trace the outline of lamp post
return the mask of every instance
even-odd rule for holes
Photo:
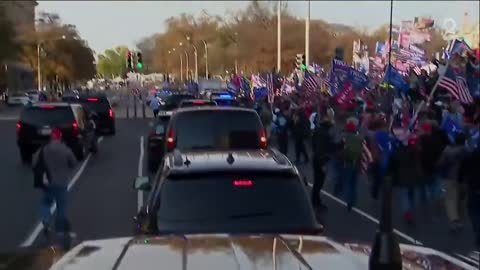
[[[180,81],[183,81],[183,61],[181,53],[179,52],[178,56],[179,54],[180,64]],[[172,51],[175,52],[176,50],[176,48],[173,48]]]
[[[43,41],[39,40],[36,44],[37,54],[37,85],[38,91],[41,91],[42,89],[42,83],[41,64],[41,56]],[[67,38],[67,36],[66,35],[62,35],[61,38],[47,40],[49,41],[66,40]],[[77,40],[76,36],[72,39]]]
[[[205,40],[202,40],[203,44],[204,42],[205,54],[205,77],[208,81],[209,74],[208,76],[208,49],[207,44]]]
[[[186,80],[190,79],[189,78],[189,59],[187,51],[184,50],[184,53],[186,57]],[[183,43],[181,42],[180,41],[179,46],[183,46]]]
[[[195,81],[198,82],[198,55],[196,46],[193,43],[193,42],[189,36],[186,36],[187,41],[190,41],[190,46],[191,44],[194,49],[195,63]]]

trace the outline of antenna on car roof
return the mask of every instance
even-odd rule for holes
[[[391,178],[384,179],[382,188],[381,209],[381,213],[379,226],[373,242],[369,261],[369,270],[402,270],[402,260],[399,243],[393,231],[392,220],[392,187]],[[393,0],[390,1],[390,35],[389,40],[391,45],[392,37]],[[389,58],[389,64],[391,64],[391,47],[390,45]]]
[[[231,165],[233,164],[235,160],[232,154],[233,153],[229,153],[227,159],[226,158],[227,163]]]

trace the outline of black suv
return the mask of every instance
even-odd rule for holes
[[[194,95],[188,94],[173,94],[165,98],[161,105],[159,113],[159,116],[163,116],[172,115],[173,111],[177,109],[182,101],[184,100],[188,100],[195,99]]]
[[[256,111],[251,109],[230,107],[198,107],[196,108],[183,108],[176,110],[171,119],[167,131],[166,148],[166,152],[170,152],[174,149],[179,149],[180,151],[199,150],[235,150],[258,149],[267,149],[267,143],[265,130],[261,121]]]
[[[84,95],[79,95],[79,102],[91,113],[93,113],[93,117],[92,117],[96,124],[97,132],[107,132],[107,134],[114,135],[115,133],[115,119],[113,110],[107,97],[105,94],[88,94]]]
[[[41,103],[25,107],[21,113],[20,120],[16,125],[17,133],[17,144],[19,148],[22,162],[30,162],[33,154],[40,146],[48,142],[52,128],[60,128],[62,131],[62,136],[64,141],[72,150],[79,160],[83,159],[89,151],[97,152],[97,138],[95,134],[95,125],[86,110],[79,104],[57,103]]]
[[[160,170],[152,181],[147,177],[139,177],[135,179],[134,188],[141,191],[150,191],[147,201],[134,219],[136,223],[136,232],[143,234],[179,234],[202,233],[290,233],[313,234],[320,232],[321,228],[317,223],[307,193],[307,189],[296,168],[284,155],[274,150],[220,151],[190,151],[181,153],[178,149],[172,153],[166,154]]]

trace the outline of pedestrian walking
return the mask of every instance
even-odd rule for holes
[[[465,135],[460,133],[455,136],[455,141],[445,148],[438,162],[438,167],[441,171],[441,174],[444,182],[445,192],[445,207],[450,224],[451,231],[456,231],[462,228],[463,226],[462,220],[463,216],[462,214],[465,207],[464,201],[462,200],[460,187],[458,183],[458,178],[460,171],[460,167],[462,160],[466,155],[465,142]]]
[[[67,196],[67,186],[75,165],[77,161],[72,151],[62,140],[62,133],[60,129],[54,128],[51,133],[50,142],[41,148],[35,155],[33,161],[33,166],[35,178],[35,187],[43,189],[43,197],[41,203],[41,218],[44,229],[44,233],[48,239],[51,228],[51,216],[50,209],[52,204],[56,202],[56,208],[55,229],[57,233],[64,234],[69,234],[71,230],[71,226],[66,214]]]
[[[149,107],[152,109],[154,116],[154,118],[157,118],[159,112],[160,106],[160,102],[158,97],[156,93],[155,95],[150,101]]]
[[[320,198],[320,192],[324,185],[328,163],[331,159],[338,146],[334,144],[334,128],[331,119],[327,113],[324,110],[319,116],[320,120],[318,126],[315,127],[312,136],[312,150],[313,154],[312,163],[313,175],[314,181],[312,191],[312,205],[318,210],[326,210],[327,208]]]
[[[343,142],[343,149],[341,155],[342,167],[340,176],[335,183],[334,193],[339,194],[343,193],[347,204],[347,209],[351,210],[356,201],[357,181],[359,173],[359,166],[363,151],[363,146],[364,138],[358,131],[358,120],[351,118],[346,121],[344,130],[345,132]]]
[[[308,154],[306,150],[305,141],[309,136],[310,132],[309,127],[309,123],[305,115],[301,110],[296,110],[293,115],[292,130],[292,134],[294,139],[295,153],[295,158],[296,156],[295,162],[300,165],[301,161],[300,158],[303,157],[304,163],[308,163],[309,159]]]

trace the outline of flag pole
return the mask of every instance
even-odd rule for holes
[[[281,1],[278,1],[277,6],[277,72],[280,72],[281,68]]]
[[[307,16],[305,24],[305,64],[308,68],[308,66],[310,62],[309,43],[310,25],[310,0],[308,0],[308,7]]]

